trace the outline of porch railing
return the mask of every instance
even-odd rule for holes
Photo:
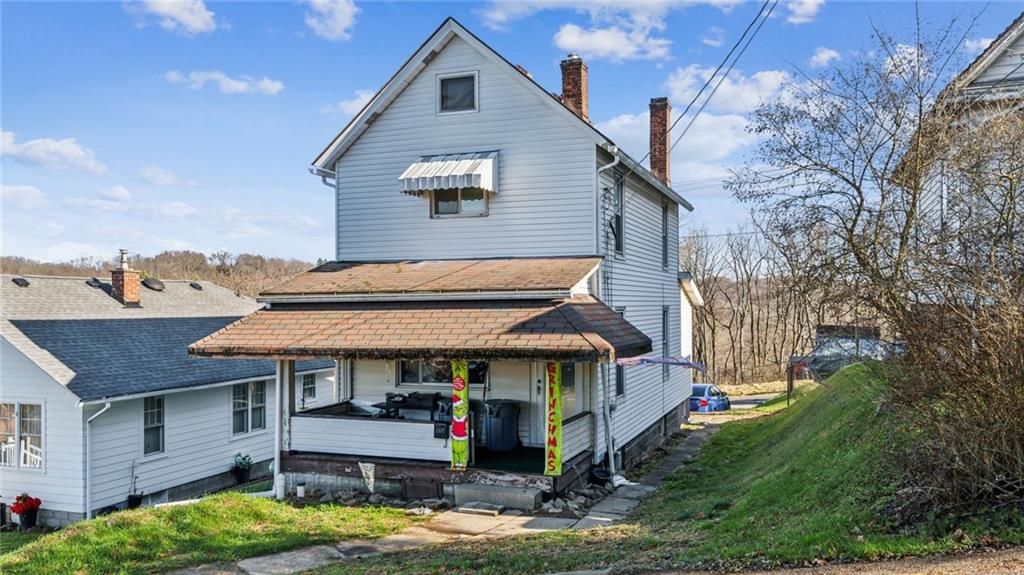
[[[445,439],[434,438],[432,423],[419,421],[384,419],[365,417],[344,417],[295,414],[290,420],[290,450],[297,451],[435,461],[450,462],[450,447]]]

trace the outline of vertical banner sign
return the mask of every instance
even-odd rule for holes
[[[561,385],[562,371],[560,362],[548,362],[545,367],[546,375],[546,400],[545,475],[554,476],[560,476],[562,472],[562,408]]]
[[[451,435],[451,469],[455,471],[465,471],[468,465],[470,448],[469,441],[469,400],[468,377],[468,360],[453,360],[451,364],[452,372],[452,412]]]

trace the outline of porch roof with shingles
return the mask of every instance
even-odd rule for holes
[[[387,359],[411,358],[454,359],[461,358],[490,359],[605,361],[646,353],[651,350],[651,340],[616,312],[591,296],[579,295],[567,299],[539,300],[423,301],[277,305],[270,309],[258,311],[191,345],[188,353],[200,356],[301,358],[321,357]]]
[[[600,263],[602,258],[596,256],[574,257],[414,260],[391,262],[366,262],[344,261],[328,262],[263,292],[262,296],[335,295],[494,292],[527,292],[568,291],[591,275]]]

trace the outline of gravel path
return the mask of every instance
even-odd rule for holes
[[[1024,575],[1024,548],[995,551],[977,551],[964,555],[908,559],[868,563],[838,564],[815,567],[777,570],[771,571],[744,571],[741,575]],[[684,572],[688,575],[717,575],[721,572]]]

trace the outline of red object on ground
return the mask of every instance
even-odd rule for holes
[[[20,515],[30,511],[37,510],[41,505],[41,500],[38,498],[32,497],[25,493],[24,493],[16,497],[14,504],[11,505],[12,512]]]

